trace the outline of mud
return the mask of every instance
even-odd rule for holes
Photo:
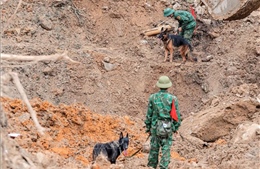
[[[19,77],[29,99],[37,114],[40,124],[48,130],[43,137],[38,134],[26,106],[23,102],[13,83],[9,82],[3,90],[1,101],[2,106],[1,117],[1,157],[3,168],[123,168],[127,169],[138,168],[146,168],[149,148],[149,142],[145,142],[148,136],[143,128],[148,98],[150,94],[157,91],[155,84],[160,75],[168,75],[173,83],[173,87],[168,90],[178,97],[183,121],[179,134],[175,136],[171,152],[171,161],[170,168],[232,168],[236,169],[245,168],[257,168],[259,164],[259,123],[260,111],[259,100],[260,70],[259,51],[260,13],[259,9],[253,12],[246,18],[234,21],[218,21],[211,19],[207,12],[197,15],[198,26],[192,42],[194,49],[193,54],[199,58],[197,63],[188,62],[182,65],[180,56],[176,52],[173,63],[163,62],[164,53],[162,43],[154,37],[145,37],[140,35],[144,30],[152,28],[164,20],[162,12],[165,7],[170,5],[171,1],[120,1],[116,0],[102,1],[89,0],[69,1],[47,1],[35,0],[23,1],[14,16],[13,14],[18,4],[15,0],[8,0],[1,5],[1,53],[28,55],[48,55],[68,51],[70,57],[82,64],[76,65],[61,61],[48,61],[33,63],[27,63],[17,67],[17,63],[1,62],[1,74],[11,70],[19,73]],[[117,140],[121,131],[130,135],[129,157],[142,146],[144,150],[132,158],[120,156],[116,165],[111,165],[101,158],[93,167],[91,163],[91,155],[94,144],[98,142],[106,142]],[[179,2],[179,8],[188,10],[190,4],[183,2]],[[10,133],[18,133],[22,135],[13,139],[6,136]],[[212,59],[202,62],[207,57]],[[175,24],[173,20],[169,24]]]

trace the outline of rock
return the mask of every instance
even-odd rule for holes
[[[234,29],[230,29],[229,33],[230,31],[230,34],[234,34],[235,30]]]
[[[260,93],[256,98],[256,99],[260,104]]]
[[[167,6],[169,3],[167,0],[160,0],[160,3]]]
[[[206,93],[210,92],[209,91],[209,85],[206,83],[205,83],[201,85],[202,90]]]
[[[260,129],[259,127],[256,131],[256,135],[260,135]]]
[[[176,3],[171,7],[176,10],[181,9],[181,5],[178,3]]]
[[[103,6],[102,9],[103,10],[107,11],[109,8],[108,6]]]
[[[234,134],[234,136],[232,140],[232,141],[234,144],[239,143],[248,143],[254,141],[254,140],[256,136],[257,132],[259,132],[260,128],[260,125],[253,123],[249,122],[245,122],[245,123],[239,125],[236,130]]]
[[[256,46],[256,54],[259,55],[260,55],[260,46]]]
[[[117,65],[113,64],[102,61],[102,62],[104,66],[105,70],[109,71],[113,70],[116,66]]]
[[[202,19],[203,23],[207,25],[211,25],[211,19]]]
[[[22,42],[22,38],[20,37],[16,37],[16,42],[18,43]]]
[[[195,114],[184,119],[180,128],[179,127],[179,132],[184,136],[189,135],[205,142],[210,142],[217,141],[218,139],[228,135],[232,130],[237,128],[237,126],[243,123],[248,120],[250,116],[254,115],[258,111],[256,107],[258,105],[256,102],[249,100],[241,102],[237,102],[225,105],[225,108],[221,105],[204,110]],[[245,132],[252,132],[251,130],[256,132],[255,127],[256,123],[252,128],[251,124],[255,124],[252,122],[245,126],[245,130],[238,135],[243,137],[243,134],[249,135],[247,137],[251,136],[251,134]],[[220,100],[222,103],[224,106],[224,101]],[[257,124],[258,128],[260,126]]]
[[[246,22],[250,22],[251,24],[255,23],[255,20],[252,18],[246,18],[242,21]]]
[[[216,98],[212,100],[211,105],[211,106],[215,107],[218,106],[220,101],[219,98]]]
[[[105,57],[103,60],[104,62],[109,63],[110,62],[110,58],[109,57]]]
[[[52,23],[50,19],[44,16],[43,16],[39,18],[38,21],[40,26],[44,29],[49,31],[52,30]]]
[[[205,12],[205,8],[201,6],[197,6],[195,9],[197,15],[203,15]]]
[[[121,14],[113,12],[112,11],[109,15],[109,17],[114,18],[121,18]]]
[[[260,6],[260,1],[258,0],[202,0],[202,1],[208,8],[208,10],[212,17],[216,20],[233,20],[242,19],[248,16],[253,11],[259,8]]]
[[[141,40],[140,43],[143,44],[148,44],[148,41],[146,40]]]
[[[209,34],[211,38],[216,38],[220,36],[220,34],[215,32],[210,32],[207,34]]]
[[[153,8],[151,4],[147,3],[145,3],[144,6],[145,9],[148,10],[153,10]]]
[[[208,55],[207,57],[202,59],[201,61],[204,62],[208,62],[213,59],[213,56],[212,55]]]
[[[46,67],[43,71],[44,75],[46,75],[53,76],[54,74],[53,69],[49,68],[51,67]]]
[[[260,45],[260,38],[257,38],[256,41],[256,45]],[[259,28],[259,30],[260,30],[260,29]]]

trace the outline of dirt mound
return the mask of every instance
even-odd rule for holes
[[[30,118],[30,114],[27,113],[27,108],[21,100],[14,99],[2,98],[1,101],[4,105],[5,112],[8,112],[8,118],[12,120],[9,125],[13,127],[7,131],[10,133],[18,133],[22,135],[15,139],[23,148],[33,153],[49,151],[60,155],[65,158],[72,158],[82,162],[84,165],[88,165],[90,160],[92,162],[92,149],[97,142],[108,142],[119,139],[119,134],[122,130],[123,133],[129,133],[131,144],[129,151],[129,156],[141,146],[137,143],[143,142],[146,137],[143,130],[138,127],[144,123],[136,118],[134,122],[129,116],[107,115],[106,116],[92,112],[83,105],[78,104],[67,106],[69,105],[61,105],[55,106],[50,103],[36,99],[32,100],[31,103],[38,115],[39,121],[41,125],[49,130],[43,138],[38,134],[33,122]]]

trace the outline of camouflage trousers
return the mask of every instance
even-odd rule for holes
[[[195,27],[191,27],[193,28],[187,29],[182,30],[179,34],[180,35],[184,38],[190,43],[191,43],[192,36],[195,29]]]
[[[148,159],[148,166],[154,168],[156,168],[158,164],[159,158],[159,151],[161,147],[162,155],[162,156],[160,160],[160,164],[159,165],[160,169],[168,169],[168,166],[170,162],[170,156],[171,158],[170,151],[172,143],[172,135],[171,135],[167,138],[159,138],[155,135],[152,135],[151,137],[150,146],[151,146]]]

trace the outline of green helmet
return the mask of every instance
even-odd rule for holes
[[[167,17],[175,12],[176,11],[171,8],[167,8],[165,9],[164,10],[164,17]]]
[[[161,76],[157,82],[157,84],[156,82],[157,87],[161,88],[165,89],[163,88],[168,88],[172,86],[172,83],[170,79],[168,78],[170,77],[165,76]]]

